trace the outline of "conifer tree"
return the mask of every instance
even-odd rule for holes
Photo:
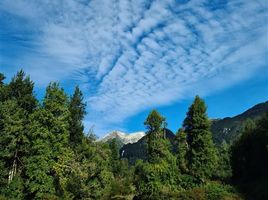
[[[29,150],[29,154],[25,164],[26,185],[27,193],[27,199],[48,199],[56,196],[56,192],[54,184],[53,169],[54,164],[55,166],[55,161],[52,154],[52,147],[51,140],[52,136],[48,125],[52,123],[52,114],[41,108],[36,110],[30,117],[30,124],[28,128],[28,137],[30,141]]]
[[[198,96],[196,96],[194,102],[189,108],[187,115],[183,123],[184,130],[187,135],[187,142],[189,146],[188,159],[189,165],[189,169],[191,174],[202,182],[211,177],[215,169],[217,160],[215,148],[212,139],[212,134],[210,131],[210,124],[209,120],[207,116],[206,109],[207,109],[204,101]]]
[[[175,191],[177,187],[175,183],[176,177],[176,161],[175,157],[171,154],[171,146],[170,142],[166,139],[165,134],[165,129],[166,124],[165,122],[165,118],[160,115],[156,110],[153,110],[148,116],[144,123],[148,130],[147,134],[148,140],[147,139],[148,151],[148,162],[142,163],[137,163],[136,170],[137,178],[135,181],[136,188],[139,194],[139,199],[164,199],[169,198],[170,193]]]
[[[6,86],[3,81],[4,81],[6,77],[5,78],[4,74],[0,73],[0,102],[4,101],[5,100],[7,95],[6,92]]]
[[[73,158],[73,154],[69,146],[68,147],[69,141],[69,119],[70,115],[68,107],[69,105],[68,98],[63,89],[59,85],[58,83],[53,82],[48,85],[46,90],[46,94],[43,102],[43,106],[48,115],[51,116],[46,125],[48,128],[50,137],[50,141],[52,152],[52,157],[55,162],[52,172],[53,172],[56,182],[56,190],[59,196],[63,198],[67,198],[65,189],[66,185],[66,177],[64,177],[64,171],[69,167],[68,164],[72,163]]]
[[[76,86],[75,91],[72,97],[71,98],[69,107],[70,115],[69,125],[70,127],[70,143],[74,146],[80,145],[84,136],[84,132],[83,134],[84,129],[82,120],[84,119],[84,116],[86,113],[85,109],[86,105],[83,101],[83,95],[81,91],[78,86]]]
[[[161,140],[165,138],[164,132],[165,118],[160,115],[160,113],[155,110],[152,110],[151,112],[144,123],[146,126],[148,130],[147,134],[148,136],[148,161],[150,162],[154,162],[162,158],[163,155],[162,155],[166,149],[166,141]]]
[[[186,173],[188,172],[187,153],[188,151],[187,137],[186,133],[182,130],[184,129],[179,129],[177,135],[176,133],[177,150],[177,163],[179,172]]]
[[[68,104],[69,104],[67,96],[62,88],[60,88],[58,83],[54,82],[50,83],[46,90],[46,92],[43,105],[44,109],[51,115],[52,119],[50,120],[50,124],[46,125],[49,127],[51,133],[52,133],[54,141],[54,149],[60,150],[60,147],[68,144],[69,138],[69,123],[68,123],[70,115],[68,108]]]
[[[3,82],[6,77],[5,77],[3,73],[0,73],[0,86],[4,84],[4,82]]]
[[[15,178],[20,176],[24,161],[25,155],[27,150],[26,145],[28,142],[28,140],[23,133],[25,128],[24,127],[24,113],[23,109],[19,108],[17,104],[16,100],[8,100],[0,103],[0,128],[1,126],[0,135],[0,152],[1,168],[0,179],[1,183],[0,184],[2,189],[7,188],[10,184],[15,185],[17,184],[12,182]],[[19,191],[18,187],[16,190]]]
[[[25,110],[26,112],[25,114],[27,115],[33,112],[37,105],[37,101],[34,95],[33,91],[34,87],[34,83],[31,81],[29,76],[26,77],[26,76],[23,70],[20,70],[12,79],[8,86],[9,97],[13,99],[13,98],[17,100],[19,106]]]

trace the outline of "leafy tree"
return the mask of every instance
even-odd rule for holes
[[[87,104],[83,103],[83,95],[81,91],[78,86],[77,86],[73,95],[71,98],[69,108],[70,114],[70,118],[69,122],[70,126],[70,143],[74,146],[76,146],[82,143],[82,140],[84,135],[83,131],[84,131],[83,123],[82,121],[86,113],[85,109],[86,105]]]
[[[188,156],[189,162],[189,168],[190,174],[197,178],[202,182],[211,177],[215,169],[217,158],[216,153],[212,139],[212,135],[210,131],[210,123],[206,113],[206,106],[204,101],[198,96],[196,96],[194,102],[189,108],[187,115],[183,123],[184,130],[187,135],[187,142],[189,146]]]

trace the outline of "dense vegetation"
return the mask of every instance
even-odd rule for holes
[[[175,139],[175,149],[166,135],[167,125],[165,118],[155,110],[150,113],[144,123],[147,129],[146,150],[148,155],[145,160],[138,160],[131,166],[127,160],[119,158],[119,146],[115,140],[107,144],[97,141],[93,131],[85,135],[82,121],[86,113],[82,93],[77,86],[73,95],[69,97],[57,83],[49,83],[44,99],[38,101],[33,93],[34,83],[21,70],[13,77],[9,83],[4,82],[5,76],[0,73],[0,199],[141,199],[155,200],[166,199],[199,200],[268,199],[267,189],[268,181],[268,114],[257,122],[249,121],[245,124],[240,137],[230,145],[226,143],[217,146],[213,143],[210,128],[210,122],[207,117],[205,102],[197,96],[189,109],[182,128],[178,130]]]

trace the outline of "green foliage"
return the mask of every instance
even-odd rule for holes
[[[188,166],[190,174],[197,178],[202,182],[211,177],[215,169],[217,158],[216,153],[212,139],[212,136],[210,130],[210,123],[207,116],[206,111],[206,106],[204,101],[200,98],[197,95],[192,105],[190,106],[183,124],[184,130],[187,135],[187,142],[189,146],[188,157],[189,166]]]
[[[178,133],[176,135],[176,139],[177,149],[176,154],[177,152],[177,163],[179,172],[186,173],[188,173],[188,165],[187,154],[188,150],[187,137],[186,133],[181,129],[179,129]]]
[[[214,177],[223,181],[229,181],[232,175],[232,170],[230,157],[231,155],[230,149],[230,145],[229,145],[224,141],[219,147],[218,145],[217,151],[218,163],[214,176],[216,176]]]
[[[145,122],[144,123],[146,126],[148,130],[147,135],[148,133],[148,143],[147,141],[148,147],[148,161],[152,163],[154,162],[158,162],[160,160],[164,157],[166,153],[168,153],[170,148],[171,148],[169,143],[166,139],[165,134],[165,130],[164,128],[166,124],[165,120],[166,119],[159,114],[156,110],[153,110],[148,116]]]
[[[231,157],[233,173],[233,180],[237,183],[240,188],[249,198],[260,199],[264,199],[268,198],[267,186],[268,184],[268,135],[268,112],[265,116],[255,123],[249,119],[244,125],[241,136],[232,146],[232,157]]]
[[[163,127],[164,129],[165,123],[165,118],[160,115],[160,113],[155,110],[152,110],[150,114],[148,116],[145,122],[144,123],[149,131],[150,132],[156,132],[162,129]]]
[[[0,73],[0,199],[45,199],[50,200],[67,199],[99,199],[103,200],[118,199],[162,200],[166,199],[199,200],[241,200],[240,196],[232,186],[226,184],[233,172],[233,178],[248,199],[267,199],[268,161],[268,113],[256,124],[249,120],[245,125],[240,138],[230,147],[225,143],[218,147],[217,152],[211,139],[210,124],[206,112],[205,102],[197,96],[190,107],[183,125],[183,129],[179,129],[174,142],[167,139],[165,118],[155,110],[150,113],[144,123],[148,130],[147,135],[143,142],[147,143],[148,159],[138,160],[134,166],[129,166],[127,160],[120,159],[119,152],[120,147],[117,142],[112,140],[109,144],[98,142],[92,128],[89,134],[85,135],[82,121],[85,114],[85,106],[82,93],[77,86],[70,100],[58,83],[49,83],[44,98],[39,105],[33,93],[34,83],[20,70],[8,85],[4,83],[4,75]],[[211,178],[218,180],[212,182]]]
[[[230,185],[226,185],[214,182],[210,182],[203,186],[199,187],[195,187],[195,188],[184,191],[179,194],[177,199],[182,200],[240,200],[242,199],[235,189],[231,186]]]
[[[32,113],[34,109],[35,109],[37,105],[37,101],[33,94],[34,83],[31,81],[29,76],[26,77],[26,76],[23,70],[21,70],[14,76],[8,86],[8,88],[9,98],[13,99],[17,99],[16,100],[19,106],[23,109],[27,111],[25,114]]]
[[[76,86],[75,91],[72,97],[71,98],[69,106],[70,116],[69,124],[70,126],[70,142],[72,145],[73,146],[77,147],[77,145],[81,144],[82,140],[84,135],[83,134],[84,129],[82,121],[84,119],[84,115],[86,114],[85,108],[86,104],[84,103],[83,102],[83,95],[81,91],[78,86]]]

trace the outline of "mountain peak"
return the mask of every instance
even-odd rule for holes
[[[136,142],[144,136],[145,136],[145,132],[139,131],[141,132],[136,132],[128,134],[120,131],[116,131],[116,130],[106,134],[102,139],[101,137],[100,141],[105,142],[107,142],[113,139],[116,139],[120,141],[121,143],[126,144],[131,143],[131,144]]]

